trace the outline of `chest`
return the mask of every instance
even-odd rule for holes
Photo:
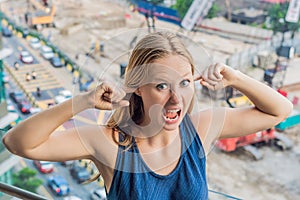
[[[122,171],[117,171],[109,196],[116,199],[207,199],[207,187],[205,171],[205,158],[199,159],[198,161],[194,162],[189,159],[187,155],[183,155],[179,160],[175,168],[170,174],[166,175],[157,174],[156,172],[152,171],[147,171],[143,173],[130,173]]]

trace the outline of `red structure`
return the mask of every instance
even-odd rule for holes
[[[230,138],[222,139],[217,141],[216,146],[222,150],[227,152],[231,152],[235,150],[239,147],[242,147],[247,145],[254,144],[261,142],[266,142],[266,143],[274,139],[275,139],[275,130],[273,129],[270,129],[266,130],[248,135],[240,137],[234,138]]]

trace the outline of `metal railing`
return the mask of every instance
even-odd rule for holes
[[[23,200],[46,200],[48,199],[44,197],[39,195],[22,189],[2,182],[0,182],[0,192],[2,192],[8,195],[19,198]],[[225,199],[242,200],[239,198],[233,197],[233,196],[211,190],[209,190],[209,199]]]
[[[8,184],[1,182],[0,183],[0,192],[2,192],[11,196],[26,200],[46,200],[48,199],[44,197],[39,195],[25,190]]]

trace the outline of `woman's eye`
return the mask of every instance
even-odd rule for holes
[[[160,90],[164,90],[168,88],[168,85],[166,83],[163,83],[156,85],[156,88]]]
[[[184,80],[180,82],[180,86],[185,87],[187,87],[189,85],[190,81],[188,80]]]

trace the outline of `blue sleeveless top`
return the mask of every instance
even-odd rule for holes
[[[135,143],[128,151],[125,147],[119,145],[119,147],[114,174],[110,190],[107,195],[107,199],[112,200],[174,200],[178,199],[193,200],[204,200],[208,199],[208,191],[206,179],[206,160],[204,150],[200,139],[188,115],[186,115],[180,125],[180,131],[182,147],[182,154],[176,167],[169,175],[160,175],[150,170],[142,158]]]

